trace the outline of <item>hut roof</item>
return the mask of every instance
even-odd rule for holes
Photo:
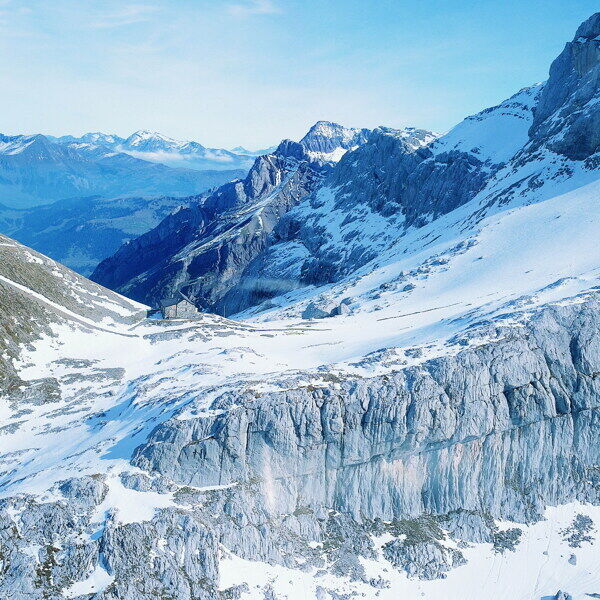
[[[159,302],[159,308],[163,308],[176,305],[184,301],[194,305],[194,303],[185,295],[179,290],[176,295],[169,297],[165,298]]]
[[[173,297],[166,298],[162,300],[161,300],[159,305],[161,309],[169,306],[173,306],[184,300],[180,297],[175,296]]]

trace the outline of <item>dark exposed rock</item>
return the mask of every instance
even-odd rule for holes
[[[123,246],[114,256],[102,262],[90,277],[95,281],[148,304],[155,305],[163,298],[182,291],[202,309],[225,312],[226,308],[218,308],[217,304],[238,281],[247,264],[263,250],[268,235],[281,216],[313,190],[329,166],[310,161],[300,144],[287,140],[282,142],[274,154],[258,157],[246,178],[223,186],[211,194],[169,216],[153,230]]]
[[[575,548],[580,548],[583,543],[592,543],[594,540],[593,533],[595,533],[595,529],[593,521],[588,515],[578,514],[573,521],[572,525],[561,532],[563,538],[568,542],[570,547]]]
[[[574,160],[583,160],[600,150],[600,49],[600,13],[596,13],[579,27],[573,40],[566,45],[563,51],[551,65],[549,78],[543,89],[534,112],[534,122],[529,132],[535,147],[549,140],[549,148]]]

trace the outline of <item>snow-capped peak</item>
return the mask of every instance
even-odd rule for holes
[[[132,148],[147,147],[151,146],[156,149],[160,148],[167,149],[179,148],[189,143],[188,141],[180,141],[166,136],[157,132],[153,132],[148,130],[138,130],[127,138],[124,143],[124,147]]]
[[[369,129],[348,128],[336,123],[322,120],[315,123],[310,129],[300,142],[306,150],[308,155],[315,160],[319,160],[327,162],[337,162],[349,150],[354,149],[366,141],[370,133]]]
[[[12,155],[21,153],[26,148],[36,140],[37,136],[35,135],[23,135],[7,136],[0,133],[0,154],[8,154]]]
[[[100,132],[90,132],[83,135],[79,138],[73,138],[73,141],[80,141],[82,142],[99,144],[111,147],[124,141],[123,138],[113,134],[107,134]]]

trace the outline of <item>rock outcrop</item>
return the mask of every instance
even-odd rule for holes
[[[178,415],[157,428],[135,454],[134,464],[151,473],[123,474],[117,479],[101,475],[58,482],[45,502],[25,495],[0,500],[0,554],[4,576],[0,581],[0,592],[16,600],[71,597],[113,600],[164,597],[212,599],[234,597],[245,590],[221,587],[219,569],[219,545],[243,558],[303,570],[321,568],[378,589],[390,584],[367,576],[362,559],[375,560],[379,555],[410,577],[435,580],[466,561],[461,549],[472,543],[490,542],[499,554],[519,547],[520,529],[497,529],[495,518],[528,523],[541,519],[545,506],[574,500],[600,503],[599,450],[595,441],[600,430],[599,389],[600,358],[599,331],[600,300],[596,293],[584,302],[544,309],[524,325],[473,331],[453,342],[460,351],[384,377],[338,379],[335,387],[299,387],[257,395],[233,391],[215,398],[194,417]],[[132,518],[103,507],[115,485],[131,494],[162,494],[172,505]],[[495,342],[473,345],[485,333],[493,333]],[[582,518],[573,531],[591,530]]]
[[[600,148],[600,13],[596,13],[579,27],[573,40],[565,45],[565,49],[551,65],[549,78],[540,96],[540,100],[534,112],[534,120],[530,133],[535,148],[545,141],[552,150],[574,160],[583,160],[596,153]]]
[[[355,517],[388,520],[467,509],[525,523],[540,517],[545,506],[575,499],[597,501],[598,487],[592,468],[600,462],[597,445],[592,442],[599,426],[600,370],[600,347],[598,340],[600,306],[596,298],[587,304],[546,309],[530,321],[525,331],[510,328],[505,331],[476,332],[478,336],[492,335],[500,341],[380,378],[340,381],[336,389],[303,387],[265,394],[224,393],[211,404],[209,416],[182,420],[176,418],[160,426],[138,450],[133,462],[143,469],[160,474],[182,485],[239,485],[261,480],[267,503],[274,514],[290,514],[304,505],[318,511],[333,507]]]

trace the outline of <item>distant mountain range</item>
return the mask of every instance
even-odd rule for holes
[[[247,149],[242,146],[238,146],[231,149],[232,153],[245,155],[252,156],[258,156],[272,153],[276,148],[278,146],[272,146],[264,149],[256,150],[252,151]]]
[[[245,174],[246,168],[241,168],[244,160],[230,163],[226,169],[223,162],[218,163],[219,169],[174,168],[158,162],[152,162],[112,148],[101,142],[115,140],[114,136],[99,137],[101,134],[89,134],[88,141],[65,138],[51,138],[40,134],[8,136],[0,134],[0,203],[13,208],[25,208],[48,203],[61,199],[94,195],[106,197],[145,196],[155,197],[165,195],[185,196],[198,193]]]
[[[74,148],[85,150],[89,149],[93,151],[99,147],[122,153],[151,162],[164,164],[168,166],[198,170],[214,170],[249,169],[255,156],[268,153],[275,148],[255,151],[251,151],[239,146],[232,150],[216,148],[208,148],[195,141],[177,140],[163,135],[159,133],[146,130],[140,130],[125,138],[112,134],[106,134],[99,132],[85,134],[81,137],[65,136],[51,138],[54,142]]]
[[[51,204],[25,209],[13,209],[0,205],[0,231],[56,259],[81,274],[88,276],[101,260],[114,253],[125,242],[150,230],[175,209],[190,202],[194,197],[182,198],[170,196],[162,196],[157,198],[135,197],[108,199],[97,196],[59,200]]]
[[[257,157],[245,180],[227,183],[212,193],[190,201],[187,207],[169,216],[153,230],[123,246],[113,257],[102,262],[92,275],[92,279],[133,298],[144,298],[147,303],[156,304],[170,290],[175,293],[184,285],[199,304],[211,310],[222,310],[216,305],[236,284],[244,269],[264,250],[271,232],[283,215],[312,193],[343,155],[367,142],[371,133],[368,129],[352,129],[332,122],[318,121],[299,142],[284,140],[272,154]],[[415,144],[430,140],[434,135],[418,130],[410,130]]]

